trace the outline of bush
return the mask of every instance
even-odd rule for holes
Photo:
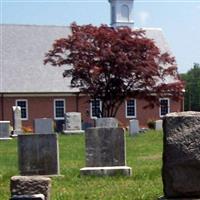
[[[153,120],[148,120],[147,124],[149,129],[155,129],[155,121]]]

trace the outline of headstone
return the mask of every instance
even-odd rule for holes
[[[18,135],[18,149],[19,167],[20,175],[59,175],[60,173],[59,158],[59,154],[58,141],[57,134],[29,134],[25,135],[20,134],[22,135]]]
[[[155,123],[155,130],[159,130],[157,131],[162,130],[163,130],[163,120],[156,120]]]
[[[17,106],[13,106],[13,124],[14,122],[13,130],[14,128],[13,132],[13,136],[17,136],[18,134],[22,133],[22,127],[21,112],[21,107]]]
[[[53,128],[53,120],[50,118],[37,118],[39,119],[35,119],[34,122],[34,127],[35,133],[48,134],[52,134],[54,133]]]
[[[118,126],[118,120],[116,118],[108,117],[106,118],[97,118],[96,121],[96,127],[111,128],[115,127],[116,129]]]
[[[130,126],[129,131],[131,136],[132,134],[132,136],[139,133],[140,130],[139,126],[139,124],[138,120],[134,119],[133,119],[131,120],[130,121]]]
[[[164,189],[164,194],[166,199],[191,199],[196,199],[200,198],[200,135],[200,112],[182,112],[180,113],[174,113],[168,114],[164,117],[163,126],[164,136],[163,159],[163,163],[162,174]]]
[[[21,200],[24,199],[28,200],[31,199],[37,200],[35,199],[41,200],[45,199],[46,200],[50,200],[51,181],[51,179],[47,177],[39,176],[12,176],[10,182],[10,188],[12,199],[11,197],[12,200],[19,199]]]
[[[82,129],[81,117],[81,113],[77,112],[67,112],[69,113],[65,113],[65,122],[64,131],[62,131],[66,134],[77,134],[84,133],[84,131]]]
[[[81,169],[80,171],[82,175],[112,175],[121,174],[126,176],[130,176],[131,174],[131,168],[126,166],[126,156],[125,147],[124,132],[122,128],[90,128],[86,130],[85,138],[86,146],[86,167]]]
[[[0,140],[6,140],[11,139],[10,136],[10,121],[0,121]]]

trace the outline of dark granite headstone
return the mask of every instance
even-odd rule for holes
[[[126,166],[125,143],[124,134],[124,130],[121,128],[101,128],[95,127],[97,128],[90,128],[86,130],[85,138],[86,146],[86,167],[81,169],[81,174],[84,175],[95,175],[99,176],[104,175],[114,175],[119,174],[127,176],[131,176],[131,168]]]
[[[59,152],[57,134],[28,134],[26,135],[18,135],[18,148],[19,166],[20,174],[23,175],[58,175],[60,174],[59,163]]]
[[[90,128],[86,130],[86,166],[89,167],[93,167],[112,166],[125,166],[125,149],[124,136],[124,132],[122,128]]]
[[[164,138],[163,161],[162,175],[164,188],[164,192],[166,199],[170,198],[189,199],[196,199],[200,198],[200,112],[183,112],[181,113],[172,113],[165,116],[163,122]]]

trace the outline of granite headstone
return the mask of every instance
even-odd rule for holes
[[[35,133],[48,134],[52,134],[54,133],[53,128],[53,120],[50,118],[37,118],[39,119],[35,119],[34,122],[34,127]]]
[[[18,149],[19,167],[20,175],[59,175],[60,173],[59,158],[59,151],[57,134],[29,134],[25,135],[20,134],[19,136],[18,134]]]
[[[164,190],[164,194],[166,199],[176,198],[179,199],[196,199],[200,198],[200,142],[200,112],[183,112],[179,113],[174,113],[168,114],[164,117],[163,124],[164,137],[163,158],[162,176],[163,180]]]
[[[97,118],[96,121],[96,127],[111,128],[115,127],[116,129],[118,126],[118,120],[115,118],[109,117],[105,118],[107,117],[103,118]]]
[[[0,121],[0,140],[4,140],[11,139],[10,136],[10,121]]]
[[[82,175],[110,175],[121,174],[126,176],[130,176],[131,174],[131,168],[126,166],[126,154],[124,134],[124,130],[121,128],[90,128],[86,130],[85,138],[86,146],[86,167],[80,170]]]

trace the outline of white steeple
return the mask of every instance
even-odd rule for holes
[[[111,26],[114,27],[127,26],[131,28],[133,28],[133,23],[134,25],[133,18],[133,1],[135,0],[109,0],[109,1],[111,8]]]

